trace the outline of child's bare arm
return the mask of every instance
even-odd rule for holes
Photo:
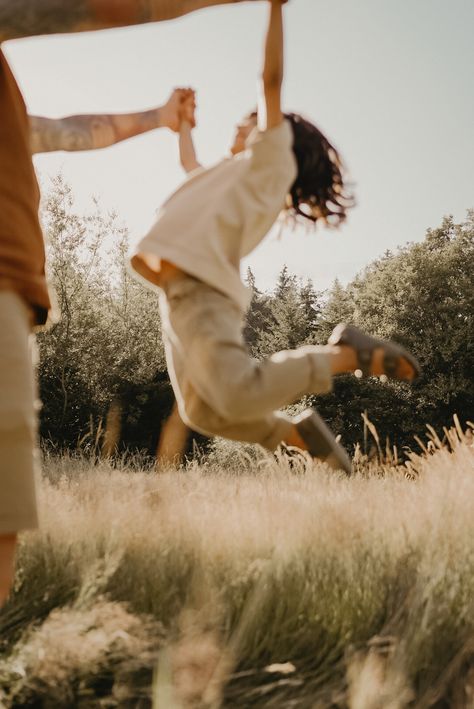
[[[191,124],[184,119],[181,124],[179,135],[179,148],[181,164],[185,172],[189,173],[201,166],[197,159],[192,134]]]
[[[179,114],[183,91],[177,88],[171,95],[168,101],[161,107],[142,112],[128,114],[78,115],[55,119],[36,116],[30,116],[30,128],[31,148],[33,153],[49,152],[60,150],[71,151],[90,150],[104,148],[137,135],[162,127],[167,127],[176,132],[179,130],[180,122]]]
[[[282,6],[287,0],[269,0],[270,8],[270,14],[265,46],[264,68],[262,74],[262,94],[259,100],[258,120],[260,129],[265,130],[279,125],[283,119],[281,107],[281,90],[284,72],[284,48],[283,27]]]
[[[180,114],[181,120],[179,134],[179,145],[180,161],[184,170],[189,173],[201,166],[197,159],[192,134],[192,130],[195,125],[195,95],[194,91],[190,89],[187,96],[183,102]]]

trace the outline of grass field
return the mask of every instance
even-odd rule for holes
[[[408,707],[474,707],[474,450],[471,436],[452,430],[448,446],[433,440],[425,454],[412,456],[408,467],[360,463],[360,473],[348,480],[306,460],[294,464],[232,448],[178,471],[169,470],[157,475],[129,465],[94,464],[83,457],[46,457],[40,493],[42,531],[24,536],[19,555],[15,592],[0,615],[0,707],[69,707],[247,707],[389,709]]]

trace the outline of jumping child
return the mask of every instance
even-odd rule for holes
[[[240,279],[240,261],[260,243],[282,212],[302,222],[341,224],[352,201],[344,184],[341,160],[336,150],[315,126],[297,114],[282,114],[281,91],[283,76],[283,29],[282,6],[287,0],[268,0],[270,13],[262,77],[263,89],[257,113],[251,113],[239,124],[229,157],[210,168],[203,168],[197,161],[191,134],[194,95],[190,91],[180,133],[181,163],[190,174],[184,184],[164,203],[150,232],[139,242],[132,257],[132,266],[148,283],[159,287],[164,344],[170,377],[182,419],[191,428],[206,435],[218,435],[228,439],[257,443],[272,451],[282,443],[305,450],[335,468],[351,472],[351,462],[327,426],[312,408],[293,418],[279,410],[309,393],[322,394],[331,391],[333,375],[361,370],[364,375],[383,375],[412,381],[419,372],[418,362],[406,351],[394,343],[378,340],[349,325],[337,325],[326,346],[310,345],[278,353],[258,362],[249,355],[242,334],[243,320],[251,295]]]

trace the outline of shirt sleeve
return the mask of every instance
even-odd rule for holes
[[[285,119],[276,127],[263,131],[256,129],[250,134],[247,143],[247,148],[250,153],[250,169],[271,169],[288,163],[288,157],[292,155],[293,139],[293,132],[289,121]]]
[[[247,154],[248,165],[242,186],[249,202],[253,203],[254,209],[266,210],[277,200],[283,206],[284,200],[297,175],[296,161],[293,151],[293,133],[289,120],[283,120],[281,124],[266,131],[254,130],[248,139],[247,148]]]

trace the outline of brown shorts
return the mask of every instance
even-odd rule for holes
[[[36,389],[33,363],[34,341],[31,331],[31,313],[24,300],[13,291],[0,291],[0,534],[14,533],[24,529],[36,528],[38,523],[35,486],[36,456]]]

